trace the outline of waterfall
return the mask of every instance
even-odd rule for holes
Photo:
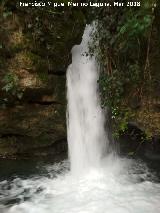
[[[88,43],[92,40],[90,35],[94,29],[92,26],[88,25],[85,29],[81,44],[73,47],[72,52],[72,63],[69,67],[67,71],[67,97],[68,101],[67,118],[68,145],[69,147],[69,156],[71,164],[71,171],[74,173],[80,173],[92,167],[99,166],[101,159],[104,155],[109,143],[105,129],[105,116],[103,111],[100,105],[100,101],[97,81],[99,77],[98,67],[95,58],[88,55],[89,47]]]
[[[72,53],[72,63],[69,67],[67,73],[67,96],[68,100],[67,119],[69,154],[71,166],[71,172],[69,169],[68,160],[45,166],[46,175],[43,175],[44,169],[40,163],[39,167],[43,172],[32,176],[22,177],[21,176],[9,177],[8,180],[0,181],[0,189],[4,189],[0,191],[0,212],[7,213],[100,213],[156,213],[160,212],[160,185],[155,178],[152,171],[150,172],[146,165],[140,161],[117,157],[113,158],[111,154],[107,154],[109,150],[109,145],[108,134],[105,130],[105,115],[100,106],[100,101],[97,80],[99,76],[98,67],[96,63],[95,57],[87,56],[88,48],[88,41],[92,42],[90,35],[94,27],[88,25],[85,30],[81,44],[73,48]]]

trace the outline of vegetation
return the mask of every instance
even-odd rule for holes
[[[2,0],[0,3],[0,22],[1,26],[0,33],[0,67],[1,85],[0,92],[3,93],[0,104],[4,106],[3,100],[11,101],[13,102],[21,99],[26,88],[24,86],[21,82],[25,80],[25,78],[32,79],[34,78],[34,82],[40,82],[47,85],[50,73],[64,73],[69,63],[70,57],[70,50],[74,44],[80,42],[85,22],[85,16],[82,8],[62,7],[53,7],[49,6],[43,7],[19,7],[19,0]],[[56,2],[63,2],[65,5],[68,1],[64,0],[60,0]],[[34,0],[27,2],[35,2]],[[25,0],[20,2],[26,2]]]
[[[93,34],[94,40],[98,40],[98,42],[94,42],[95,46],[91,48],[91,53],[95,50],[101,71],[99,80],[100,90],[101,91],[102,107],[109,107],[112,112],[112,117],[116,137],[119,132],[126,130],[128,121],[134,120],[137,115],[135,108],[139,106],[132,106],[131,100],[134,98],[140,103],[144,101],[145,97],[150,95],[153,90],[154,79],[158,76],[152,76],[150,64],[150,56],[151,40],[155,27],[155,5],[156,1],[143,1],[141,7],[132,7],[110,8],[104,7],[93,12],[97,15],[96,30]]]
[[[7,93],[14,95],[12,96],[17,96],[17,98],[21,99],[23,95],[23,91],[21,91],[21,89],[19,87],[19,80],[17,76],[18,75],[16,75],[13,73],[7,73],[4,77],[2,81],[4,83],[4,87],[3,85],[2,90],[6,92]]]

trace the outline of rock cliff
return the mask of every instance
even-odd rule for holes
[[[23,156],[48,155],[45,151],[46,147],[52,148],[58,142],[62,142],[66,141],[66,132],[65,117],[66,102],[65,73],[67,68],[71,61],[71,57],[70,52],[73,45],[80,43],[84,27],[85,18],[83,12],[78,8],[73,10],[64,7],[56,9],[51,7],[39,8],[19,7],[19,3],[16,1],[2,1],[0,10],[0,74],[0,157],[16,157],[23,154]],[[58,143],[63,144],[60,149],[64,149],[65,143]],[[53,148],[53,153],[58,150]]]

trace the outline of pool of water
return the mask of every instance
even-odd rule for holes
[[[158,165],[158,162],[144,162],[141,160],[134,160],[123,158],[117,158],[107,157],[99,168],[91,168],[83,174],[81,174],[74,176],[69,170],[69,164],[68,160],[59,160],[55,162],[50,160],[46,162],[26,161],[10,161],[6,160],[0,161],[0,212],[5,213],[86,213],[156,213],[160,212],[160,205],[159,201],[160,197],[160,173]]]

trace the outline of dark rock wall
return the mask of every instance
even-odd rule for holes
[[[23,8],[18,6],[18,1],[5,1],[1,3],[0,12],[0,85],[0,157],[14,157],[24,153],[33,155],[39,151],[39,156],[44,147],[52,147],[58,141],[66,141],[66,90],[65,86],[66,82],[65,76],[66,70],[71,61],[71,56],[70,52],[73,45],[80,43],[84,27],[85,18],[82,11],[78,8],[73,10],[66,8],[61,9],[45,8]]]

